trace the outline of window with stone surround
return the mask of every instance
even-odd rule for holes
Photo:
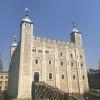
[[[73,58],[73,54],[71,52],[71,58]]]
[[[62,74],[62,79],[64,79],[64,74]]]
[[[52,77],[52,73],[49,73],[49,78],[51,81]]]
[[[51,65],[51,60],[49,60],[49,65]]]
[[[38,59],[35,59],[35,64],[38,64]]]
[[[75,75],[73,75],[73,79],[75,79]]]

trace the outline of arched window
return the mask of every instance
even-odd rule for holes
[[[34,82],[39,82],[39,74],[40,73],[36,72],[34,74]]]
[[[51,60],[49,60],[49,65],[51,65]]]
[[[35,59],[35,64],[38,64],[38,59]]]
[[[63,62],[61,60],[61,66],[63,66]]]
[[[64,79],[64,75],[62,73],[62,79]]]
[[[49,79],[52,79],[52,73],[49,73]]]

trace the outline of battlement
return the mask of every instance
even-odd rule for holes
[[[69,42],[68,42],[61,40],[53,40],[48,38],[44,38],[37,36],[33,36],[33,41],[41,42],[53,44],[60,44],[65,45],[69,45]]]

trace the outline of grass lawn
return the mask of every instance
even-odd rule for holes
[[[2,94],[0,94],[0,100],[4,100],[4,95]]]
[[[96,97],[100,98],[100,91],[99,93],[95,92],[90,92],[90,94]]]

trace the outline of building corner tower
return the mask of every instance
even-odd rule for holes
[[[17,46],[12,55],[9,68],[9,76],[8,85],[7,94],[12,98],[14,98],[14,100],[30,100],[32,99],[31,94],[32,90],[31,92],[32,86],[32,37],[33,29],[33,25],[32,21],[28,18],[28,10],[26,7],[25,12],[26,10],[26,15],[24,19],[22,21],[20,25],[20,40]]]
[[[19,75],[19,79],[18,94],[18,98],[29,99],[27,100],[31,99],[31,95],[32,81],[32,37],[33,29],[33,25],[32,21],[28,18],[28,10],[26,7],[25,11],[26,9],[26,16],[22,21],[20,27],[21,28],[20,33],[21,31],[20,35],[21,33],[20,38],[20,62]]]
[[[76,66],[77,74],[77,81],[80,95],[81,94],[82,94],[87,91],[89,90],[88,83],[88,81],[87,72],[85,59],[84,48],[82,41],[81,32],[78,31],[75,24],[75,22],[73,19],[73,29],[71,35],[71,43],[75,44],[74,45],[75,55]]]

